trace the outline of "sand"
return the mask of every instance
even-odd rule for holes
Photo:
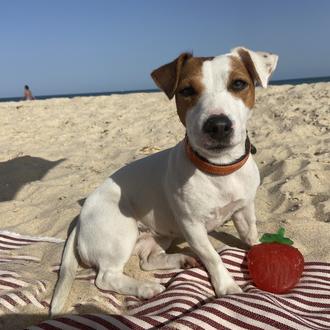
[[[78,214],[84,199],[114,171],[133,160],[172,146],[184,137],[184,129],[177,118],[174,101],[169,102],[163,93],[135,94],[90,97],[83,97],[0,103],[0,214],[1,220],[0,229],[33,236],[47,236],[65,239],[69,226]],[[259,152],[254,156],[261,172],[262,183],[256,196],[256,211],[260,233],[276,231],[280,225],[285,226],[287,234],[308,260],[330,262],[330,159],[329,154],[330,132],[330,83],[272,86],[265,90],[257,89],[257,100],[249,125],[249,136]],[[48,284],[44,299],[49,302],[57,274],[50,271],[52,265],[59,263],[63,245],[41,243],[27,251],[41,260],[39,264],[10,265],[17,271],[24,272],[27,278],[35,278],[37,273]],[[102,310],[113,312],[104,301],[98,299],[95,287],[89,282],[75,281],[68,303],[67,311],[85,311]],[[240,247],[232,222],[227,222],[218,232],[212,235],[212,242],[218,247],[223,243]],[[151,277],[150,273],[139,271],[137,259],[133,256],[125,270],[136,277]],[[28,305],[20,312],[39,314],[35,321],[41,320],[48,309],[38,310]],[[88,307],[71,307],[77,303],[90,305]],[[19,325],[31,323],[31,318],[27,318]]]

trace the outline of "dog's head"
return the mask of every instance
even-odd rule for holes
[[[151,76],[159,88],[163,90],[169,99],[175,97],[178,115],[181,121],[186,128],[189,141],[196,151],[207,158],[213,158],[221,151],[235,146],[245,141],[246,135],[246,124],[255,101],[255,84],[259,84],[263,87],[267,87],[269,78],[276,67],[278,56],[270,53],[262,52],[255,52],[239,46],[227,54],[214,57],[195,57],[188,53],[184,53],[170,63],[164,65],[152,72]]]

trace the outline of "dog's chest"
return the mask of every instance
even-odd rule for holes
[[[240,199],[230,202],[224,206],[217,206],[211,207],[208,211],[208,212],[203,215],[203,221],[208,232],[212,231],[216,229],[220,226],[234,214],[237,210],[241,209],[244,205],[244,199]]]
[[[233,214],[246,205],[247,201],[253,199],[255,194],[256,186],[249,184],[245,177],[236,176],[234,175],[230,177],[217,177],[211,178],[202,174],[194,176],[189,183],[189,188],[187,187],[186,194],[184,194],[184,201],[190,214],[190,218],[196,218],[200,221],[204,222],[205,226],[208,231],[212,231],[221,225],[233,215]]]

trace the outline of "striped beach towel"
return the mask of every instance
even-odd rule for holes
[[[51,320],[45,321],[38,325],[29,327],[29,330],[86,329],[157,329],[214,329],[233,330],[240,329],[263,330],[279,329],[284,330],[301,330],[308,329],[323,330],[330,329],[330,264],[319,262],[306,262],[302,278],[298,285],[288,294],[277,295],[261,291],[254,286],[248,274],[246,260],[246,251],[228,247],[219,251],[223,261],[237,282],[243,288],[244,293],[216,298],[207,273],[203,267],[184,270],[177,270],[154,273],[155,279],[166,286],[166,290],[158,296],[146,301],[142,301],[134,297],[126,297],[126,313],[121,315],[99,314],[67,315]]]
[[[19,253],[19,251],[24,250],[32,245],[39,243],[62,243],[63,240],[50,237],[35,237],[14,233],[9,231],[1,230],[0,233],[0,320],[9,312],[14,313],[18,313],[26,306],[31,305],[38,309],[46,309],[50,304],[42,299],[46,289],[46,283],[40,278],[33,273],[34,266],[40,264],[41,258],[29,254]],[[26,276],[24,275],[32,272],[32,276]]]

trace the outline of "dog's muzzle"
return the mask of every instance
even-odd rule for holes
[[[233,126],[232,122],[227,116],[222,114],[223,115],[218,115],[210,116],[205,122],[202,128],[203,132],[212,139],[216,141],[221,143],[225,143],[229,142],[230,136],[232,135],[233,131]]]

